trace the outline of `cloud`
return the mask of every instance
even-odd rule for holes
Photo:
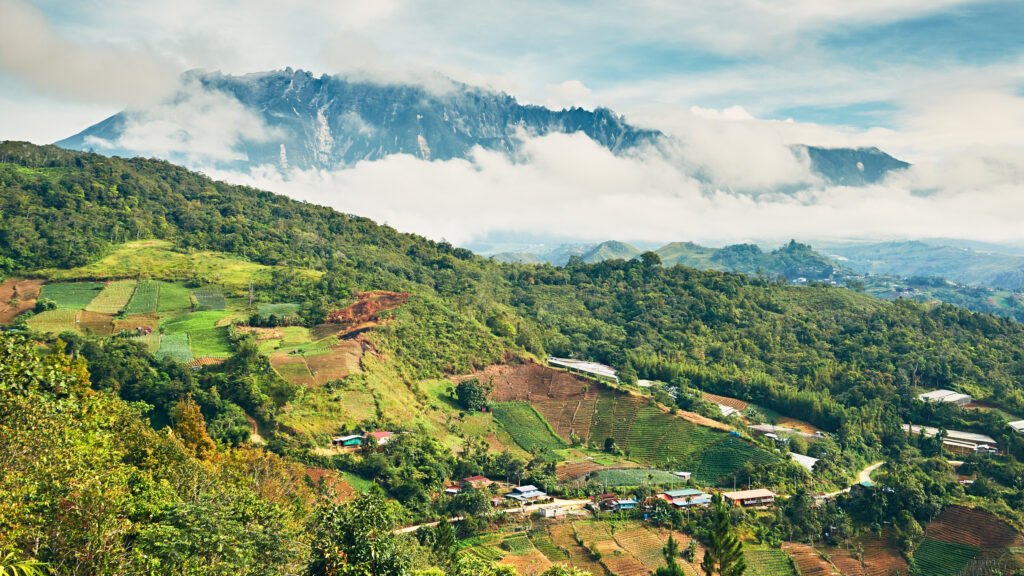
[[[36,89],[46,93],[61,96],[70,96],[82,101],[119,104],[153,102],[170,92],[176,84],[177,70],[164,59],[145,49],[107,44],[81,44],[66,40],[57,33],[38,9],[25,0],[0,0],[0,73],[10,74]]]
[[[175,97],[161,104],[143,109],[128,110],[124,114],[125,125],[119,137],[113,141],[91,136],[86,138],[86,143],[100,151],[114,152],[129,151],[133,154],[165,158],[197,167],[211,166],[234,161],[245,161],[248,157],[238,148],[241,142],[267,142],[280,135],[273,129],[268,127],[260,116],[233,97],[222,92],[205,90],[195,81],[182,87]]]
[[[597,241],[611,238],[640,242],[687,240],[716,244],[736,242],[859,237],[884,238],[958,237],[994,241],[1024,239],[1018,216],[1024,208],[1024,195],[1020,194],[1022,168],[1020,162],[978,168],[991,176],[987,183],[943,181],[942,166],[923,166],[880,185],[863,188],[811,186],[796,193],[769,192],[753,193],[724,189],[694,177],[687,166],[681,166],[672,155],[650,150],[633,156],[617,156],[582,135],[554,134],[542,137],[524,137],[522,156],[512,159],[500,153],[477,149],[470,159],[428,162],[402,154],[336,171],[294,170],[283,176],[275,168],[266,167],[246,173],[209,171],[215,177],[270,190],[388,223],[397,229],[464,244],[496,232],[524,235],[552,235]]]

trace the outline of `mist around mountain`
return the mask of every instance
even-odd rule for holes
[[[670,137],[661,131],[635,127],[607,108],[552,110],[542,106],[520,104],[513,96],[454,82],[439,90],[410,84],[380,84],[289,69],[236,76],[192,70],[184,75],[182,91],[167,104],[173,111],[125,110],[56,143],[63,148],[123,156],[152,155],[145,143],[157,123],[161,136],[177,146],[155,146],[165,160],[195,165],[197,152],[187,146],[200,137],[192,133],[223,130],[235,136],[232,150],[212,150],[202,160],[224,169],[245,170],[272,165],[285,172],[288,168],[331,170],[353,166],[356,162],[379,160],[395,154],[406,154],[425,160],[468,159],[475,147],[518,154],[522,137],[581,133],[616,154],[663,145]],[[800,144],[791,148],[796,158],[806,157],[813,172],[829,184],[859,186],[879,182],[889,173],[910,166],[876,148],[826,148]],[[185,102],[208,110],[223,103],[224,97],[241,103],[245,112],[233,111],[238,120],[214,118],[202,125],[189,128],[185,121],[175,129],[173,125],[183,112],[173,107]],[[171,115],[168,123],[159,114]],[[210,126],[225,120],[226,126]]]

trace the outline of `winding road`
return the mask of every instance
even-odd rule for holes
[[[856,482],[859,483],[869,481],[871,481],[871,474],[879,468],[884,465],[884,461],[880,461],[871,464],[859,471],[856,477]],[[850,487],[833,492],[820,495],[819,498],[830,499],[834,498],[840,494],[850,492]]]

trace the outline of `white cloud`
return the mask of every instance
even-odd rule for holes
[[[547,96],[544,103],[545,106],[551,109],[556,110],[566,109],[574,107],[592,108],[596,105],[592,97],[593,91],[582,82],[578,80],[568,80],[557,84],[546,86]]]
[[[8,74],[44,93],[59,96],[72,96],[78,100],[97,103],[136,104],[154,102],[172,90],[176,82],[177,72],[166,60],[141,47],[118,46],[110,43],[83,44],[66,40],[56,32],[37,8],[25,0],[0,0],[0,73]]]
[[[125,126],[119,137],[113,141],[92,137],[86,137],[86,143],[101,151],[106,150],[114,151],[127,150],[140,155],[166,158],[198,167],[233,161],[243,161],[248,158],[237,147],[242,141],[265,142],[276,136],[275,131],[267,126],[258,114],[242,105],[238,100],[221,92],[204,90],[198,83],[189,83],[181,89],[173,99],[159,105],[125,112]]]

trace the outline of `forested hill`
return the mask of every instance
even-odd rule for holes
[[[356,290],[381,289],[409,291],[428,298],[456,318],[490,332],[474,352],[461,349],[470,345],[420,334],[403,342],[422,376],[493,362],[501,347],[584,357],[622,366],[632,357],[645,366],[670,364],[708,388],[782,404],[798,396],[815,407],[809,414],[836,429],[847,409],[893,411],[906,406],[913,387],[956,387],[1024,413],[1024,328],[1017,323],[952,307],[880,302],[839,288],[792,288],[734,274],[655,266],[650,258],[557,268],[495,263],[458,248],[394,230],[371,221],[258,190],[221,183],[161,161],[117,158],[11,142],[0,145],[0,183],[4,190],[0,220],[0,257],[7,272],[79,265],[98,258],[116,243],[143,238],[168,238],[181,250],[208,249],[230,253],[262,263],[307,268],[325,272],[317,281],[276,282],[276,289],[319,303],[320,309],[343,302]],[[881,426],[877,417],[867,429]],[[449,346],[448,354],[432,348]]]

